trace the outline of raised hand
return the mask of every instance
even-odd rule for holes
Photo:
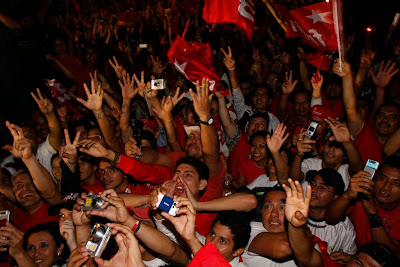
[[[153,65],[152,70],[154,74],[158,76],[162,75],[162,74],[164,70],[164,68],[162,62],[158,59],[160,58],[156,57],[156,61],[152,55],[151,56],[151,57]]]
[[[80,199],[79,196],[76,200],[76,203],[73,208],[72,212],[72,216],[73,222],[75,226],[81,226],[86,225],[90,223],[91,219],[89,212],[90,211],[83,211],[84,199],[86,199],[86,193],[82,193]]]
[[[185,94],[184,93],[179,96],[179,91],[180,89],[178,88],[174,96],[172,97],[170,96],[166,97],[164,96],[161,101],[161,110],[160,112],[157,110],[153,108],[153,110],[157,115],[160,119],[167,120],[171,120],[172,115],[172,111],[176,104],[183,98]]]
[[[89,90],[86,84],[83,85],[87,96],[87,101],[86,101],[81,98],[77,98],[77,101],[81,103],[87,108],[91,110],[95,113],[100,113],[102,109],[104,91],[101,89],[101,85],[99,84],[95,85],[95,80],[91,79],[91,93]]]
[[[109,62],[113,68],[119,80],[122,80],[123,76],[127,73],[126,72],[125,68],[120,65],[119,64],[114,55],[113,58],[114,62],[111,61],[111,59],[109,59]]]
[[[319,97],[314,97],[314,91],[316,94],[317,92],[320,97],[321,93],[321,89],[323,84],[323,75],[320,74],[319,70],[312,75],[311,82],[311,83],[313,90],[313,98],[317,98]]]
[[[347,190],[342,195],[344,199],[351,200],[357,198],[357,197],[359,193],[363,193],[367,195],[368,196],[370,196],[373,189],[374,183],[370,178],[365,178],[371,176],[370,173],[364,171],[360,171],[354,175],[353,176],[350,180],[350,183]]]
[[[102,74],[99,74],[98,76],[100,79],[101,88],[106,91],[110,93],[114,92],[113,91],[110,85],[106,79]]]
[[[228,46],[228,53],[222,48],[221,47],[221,51],[224,55],[224,57],[223,62],[228,69],[229,70],[231,70],[235,68],[235,60],[232,55],[232,52],[230,46]]]
[[[203,77],[201,88],[198,80],[196,83],[197,96],[196,96],[191,88],[189,91],[193,100],[194,108],[201,121],[206,121],[211,117],[210,113],[210,109],[211,101],[213,94],[209,94],[209,80],[204,78]]]
[[[23,239],[24,233],[22,232],[9,222],[8,223],[7,221],[5,226],[1,227],[0,236],[0,245],[9,247],[9,253],[12,257],[16,257],[19,254],[23,253],[24,250],[23,245]],[[4,251],[8,248],[3,247],[0,251]]]
[[[297,148],[297,156],[303,157],[305,152],[306,153],[311,152],[313,149],[313,145],[315,142],[315,140],[304,139],[306,132],[304,132],[300,133],[296,146]]]
[[[133,75],[131,80],[130,76],[127,74],[123,76],[122,83],[121,80],[118,81],[122,91],[122,97],[125,99],[133,99],[138,92],[139,90],[139,88],[134,88],[134,84],[135,80]]]
[[[65,141],[66,145],[61,147],[59,153],[60,158],[67,164],[75,164],[77,161],[77,146],[80,136],[80,132],[77,133],[73,142],[72,144],[70,138],[70,137],[67,129],[64,129]]]
[[[23,131],[21,127],[17,126],[18,125],[11,124],[7,121],[6,120],[6,125],[7,127],[10,131],[14,139],[13,146],[7,145],[6,145],[1,148],[7,150],[15,156],[13,157],[24,159],[28,159],[32,157],[33,155],[32,156],[31,144],[28,139],[24,137]]]
[[[308,184],[306,192],[306,197],[304,197],[304,193],[302,187],[298,181],[293,182],[293,180],[289,178],[288,180],[290,187],[282,183],[282,185],[286,192],[287,196],[285,206],[285,216],[289,223],[295,227],[300,227],[306,224],[309,208],[311,197],[311,186]]]
[[[385,65],[384,61],[381,62],[379,69],[376,75],[375,74],[371,69],[371,73],[372,77],[374,83],[376,87],[386,87],[390,82],[393,76],[397,74],[400,70],[400,69],[395,69],[396,63],[389,60]]]
[[[94,141],[85,139],[87,140],[83,140],[78,143],[78,146],[80,146],[79,151],[83,152],[97,158],[107,158],[110,152],[109,150],[100,144]]]
[[[332,118],[328,117],[328,118],[324,120],[326,121],[332,130],[332,131],[334,135],[329,138],[330,141],[334,141],[334,140],[341,143],[347,143],[351,142],[351,136],[350,132],[345,123],[341,123],[341,122]]]
[[[283,84],[282,82],[282,87],[281,87],[284,94],[290,94],[294,90],[296,85],[298,82],[298,80],[293,81],[292,79],[293,77],[292,71],[291,70],[289,75],[286,71],[285,74],[285,78]]]
[[[52,102],[47,98],[43,97],[39,89],[40,88],[36,88],[37,92],[38,96],[37,96],[32,92],[31,91],[31,95],[34,99],[38,105],[40,110],[44,115],[48,115],[54,111],[54,106]]]
[[[189,199],[182,197],[174,197],[174,201],[179,202],[176,207],[180,209],[176,212],[178,216],[174,217],[165,212],[160,213],[173,224],[177,232],[181,235],[184,240],[189,241],[193,240],[197,238],[195,233],[196,217],[196,211],[193,206]]]
[[[89,264],[85,265],[84,264],[90,259],[89,254],[89,253],[86,248],[86,245],[83,241],[77,248],[72,251],[69,258],[67,267],[73,267],[90,266]]]
[[[130,216],[124,202],[117,194],[113,189],[109,189],[102,192],[101,197],[104,201],[108,203],[108,204],[104,209],[100,210],[94,210],[90,211],[90,215],[92,215],[104,217],[114,222],[125,224]]]
[[[287,132],[285,136],[286,128],[286,127],[283,123],[279,123],[276,128],[272,136],[272,137],[268,134],[266,139],[267,145],[272,154],[280,153],[279,152],[283,144],[287,139],[289,135]]]
[[[142,154],[142,152],[140,146],[141,145],[137,146],[137,141],[132,137],[130,137],[128,141],[125,145],[125,152],[126,156],[133,158],[140,158]]]
[[[349,63],[343,60],[342,61],[342,71],[340,71],[339,57],[338,59],[337,57],[334,61],[332,68],[332,72],[339,76],[340,77],[344,77],[350,74],[351,74],[351,67]]]
[[[60,233],[62,236],[66,241],[68,246],[71,250],[75,249],[77,245],[76,242],[76,232],[75,227],[72,220],[70,219],[65,219],[67,220],[60,221]]]

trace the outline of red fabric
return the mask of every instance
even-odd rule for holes
[[[174,119],[174,121],[176,125],[176,129],[178,136],[180,145],[183,151],[185,149],[186,137],[186,135],[183,124],[180,119],[179,116],[175,116]]]
[[[358,201],[355,205],[351,206],[347,209],[347,214],[353,223],[356,231],[356,238],[357,246],[359,247],[367,243],[372,242],[371,234],[370,230],[368,217],[363,208],[362,201]],[[384,210],[375,205],[378,212],[383,223],[384,228],[388,232],[390,237],[396,240],[400,240],[400,204],[393,210]],[[400,257],[400,253],[397,253],[397,256]]]
[[[379,143],[376,137],[371,125],[365,122],[364,121],[364,125],[362,129],[355,139],[354,143],[361,155],[364,164],[366,163],[368,159],[372,159],[378,161],[378,162],[382,162],[382,158],[381,151],[383,146],[384,145]]]
[[[236,180],[238,176],[238,168],[241,162],[247,161],[249,159],[250,153],[250,148],[248,139],[246,133],[242,130],[241,135],[241,136],[238,142],[230,153],[228,159],[228,173],[230,173]]]
[[[172,174],[169,168],[163,166],[155,165],[149,165],[142,163],[136,159],[130,158],[121,154],[120,162],[116,166],[124,172],[133,176],[137,181],[142,182],[149,182],[154,185],[161,184],[166,181],[172,178]]]
[[[327,99],[326,93],[324,90],[321,94],[322,102],[322,106],[329,108],[333,112],[334,118],[343,118],[344,116],[342,101],[343,100],[339,99],[333,103],[329,103],[331,102]]]
[[[324,1],[319,3],[306,6],[296,9],[288,11],[281,5],[277,5],[277,9],[284,17],[287,22],[286,38],[302,37],[305,42],[311,46],[321,51],[330,51],[337,50],[338,48],[336,36],[334,28],[332,4]]]
[[[322,266],[327,267],[338,267],[343,265],[337,263],[330,258],[328,253],[327,252],[327,242],[326,242],[322,240],[317,236],[313,235],[313,245],[318,244],[319,248],[321,249],[321,253],[320,254],[322,258],[324,265]]]
[[[231,266],[227,260],[221,255],[215,246],[212,242],[209,242],[201,248],[195,255],[188,265],[188,267],[214,267],[212,266],[219,267],[231,267]]]
[[[79,113],[79,103],[73,98],[69,92],[65,87],[65,86],[58,82],[57,80],[53,79],[54,80],[50,80],[49,85],[52,96],[58,104],[60,106],[65,106],[67,109],[69,113],[76,112],[74,113]]]
[[[257,167],[255,163],[252,159],[250,159],[240,164],[238,170],[239,174],[240,174],[246,178],[247,184],[249,184],[252,182],[261,175],[266,174],[265,170],[266,169]]]
[[[307,54],[306,61],[319,69],[326,71],[328,71],[330,70],[331,62],[333,57],[334,56],[330,54],[328,55],[321,51],[316,51],[318,52],[314,53]]]
[[[245,31],[247,37],[250,41],[254,30],[255,14],[255,5],[253,0],[205,0],[203,11],[203,19],[208,23],[234,23]]]
[[[179,71],[186,76],[188,80],[194,83],[197,81],[201,81],[204,77],[210,79],[210,86],[209,88],[212,92],[219,91],[226,96],[229,96],[229,91],[225,88],[222,85],[219,77],[214,69],[213,57],[210,45],[194,42],[189,42],[183,39],[185,38],[177,35],[170,48],[167,55],[169,60],[175,67]]]
[[[310,108],[311,117],[315,117],[319,119],[319,120],[323,120],[328,118],[329,117],[334,118],[334,114],[333,113],[330,109],[330,108],[325,107],[321,105],[315,105]]]
[[[94,192],[94,194],[99,194],[99,193],[104,191],[104,189],[100,182],[100,180],[97,180],[97,183],[93,185],[87,185],[89,186],[83,185],[81,182],[81,186],[86,190],[89,192]]]
[[[43,203],[41,207],[35,212],[33,214],[29,214],[19,208],[16,209],[16,219],[13,224],[21,231],[25,233],[28,229],[32,227],[42,223],[53,222],[58,222],[59,220],[59,215],[51,216],[48,215],[48,211],[49,205]]]

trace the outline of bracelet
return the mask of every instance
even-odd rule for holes
[[[120,155],[122,155],[118,152],[114,152],[115,154],[113,161],[111,163],[112,166],[114,166],[118,163],[120,159]]]
[[[368,215],[369,225],[372,228],[377,228],[383,226],[383,223],[378,213],[374,214],[366,214]]]
[[[134,225],[131,229],[134,234],[136,234],[140,228],[140,224],[141,224],[140,220],[137,220]]]
[[[235,66],[232,68],[228,68],[229,71],[235,70]]]
[[[168,122],[173,120],[174,118],[173,117],[169,120],[164,120]]]
[[[101,117],[102,112],[103,114],[103,109],[101,109],[100,112],[97,113],[93,112],[96,118],[100,119]]]

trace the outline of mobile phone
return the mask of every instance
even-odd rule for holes
[[[180,209],[178,208],[176,208],[176,204],[178,204],[178,202],[174,202],[172,198],[166,195],[164,195],[161,193],[159,193],[158,196],[158,200],[156,205],[157,207],[158,208],[166,212],[172,216],[176,216],[176,212]]]
[[[141,43],[143,44],[139,44],[139,48],[147,48],[147,44],[145,43]]]
[[[0,227],[5,226],[7,221],[8,223],[9,221],[10,211],[8,210],[2,210],[4,211],[0,211]]]
[[[304,135],[304,139],[313,140],[315,140],[317,136],[316,131],[319,124],[319,123],[315,121],[311,121],[307,129],[307,132],[305,136]]]
[[[163,90],[165,88],[164,85],[164,80],[162,79],[154,79],[156,80],[151,80],[151,89],[154,90]]]
[[[370,177],[364,176],[362,177],[368,178],[372,180],[373,177],[378,168],[379,164],[379,162],[371,159],[368,159],[366,164],[364,168],[364,172],[365,171],[371,174],[371,176]]]

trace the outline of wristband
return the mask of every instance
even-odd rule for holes
[[[141,224],[140,220],[137,220],[134,225],[131,229],[134,234],[136,234],[140,228],[140,224]]]
[[[100,119],[101,117],[102,112],[103,114],[103,109],[101,109],[100,112],[97,113],[93,112],[96,118]]]
[[[235,66],[232,68],[228,68],[229,71],[235,70]]]
[[[118,163],[120,159],[120,155],[122,155],[118,152],[114,152],[115,154],[113,161],[111,163],[112,166],[115,166],[117,163],[118,165]]]
[[[382,220],[381,219],[378,213],[374,214],[366,214],[368,215],[369,223],[370,228],[377,228],[383,226]]]

